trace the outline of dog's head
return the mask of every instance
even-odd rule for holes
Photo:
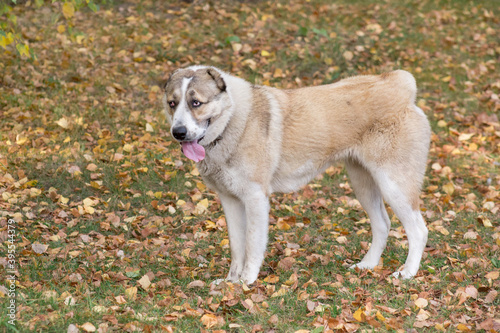
[[[207,137],[211,127],[217,122],[221,114],[230,104],[230,99],[226,90],[226,84],[219,70],[213,67],[195,66],[175,71],[170,77],[164,87],[163,101],[167,117],[171,125],[171,135],[182,144],[183,151],[187,157],[197,162],[203,159],[205,155],[203,145],[211,142],[217,137],[211,138]]]

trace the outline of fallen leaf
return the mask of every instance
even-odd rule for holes
[[[484,300],[485,303],[493,303],[495,300],[498,294],[498,291],[494,290],[491,290],[486,296]]]
[[[499,278],[500,274],[500,272],[498,271],[493,271],[488,273],[484,276],[488,279],[495,280]]]
[[[62,118],[57,121],[56,120],[56,124],[65,129],[67,129],[69,127],[69,123],[67,119],[63,117],[64,118]]]
[[[88,332],[94,332],[96,331],[96,327],[92,324],[88,322],[87,322],[80,326],[80,327],[83,331]]]
[[[79,331],[79,330],[76,325],[72,324],[71,324],[68,326],[67,333],[78,333]]]
[[[204,282],[200,280],[196,280],[191,282],[186,286],[189,288],[200,288],[205,286],[205,282]]]
[[[422,298],[418,298],[418,299],[414,301],[414,304],[419,308],[424,308],[428,306],[428,301],[426,299]]]
[[[137,287],[133,286],[131,287],[130,287],[125,290],[125,294],[126,298],[132,301],[136,299],[138,290]]]
[[[75,9],[73,3],[69,1],[63,4],[62,10],[63,14],[66,19],[69,19],[73,17],[75,13]],[[95,328],[94,329],[95,331]]]
[[[45,244],[35,243],[34,242],[31,246],[33,251],[38,254],[42,254],[46,252],[49,246]]]
[[[224,319],[221,317],[217,316],[213,314],[208,313],[203,315],[200,320],[203,325],[208,329],[212,328],[216,326],[222,326],[224,323]]]
[[[151,283],[148,275],[147,274],[142,277],[142,278],[137,281],[144,290],[146,290],[150,287]]]

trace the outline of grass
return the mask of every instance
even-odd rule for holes
[[[274,332],[384,331],[425,330],[436,331],[499,330],[488,318],[498,318],[499,298],[492,296],[499,287],[500,254],[498,212],[500,200],[498,104],[499,83],[497,30],[499,11],[493,2],[401,1],[396,3],[367,1],[313,2],[232,2],[188,3],[143,1],[102,5],[98,14],[84,9],[68,22],[60,14],[59,4],[37,8],[14,6],[21,30],[38,59],[21,58],[8,48],[0,65],[0,227],[1,253],[7,253],[8,218],[16,218],[17,324],[12,328],[5,313],[0,314],[0,328],[20,332],[60,332],[75,324],[81,331],[92,330],[87,324],[103,331],[188,332],[209,331]],[[352,75],[377,73],[401,67],[414,73],[420,89],[417,102],[430,118],[433,132],[429,164],[421,197],[423,212],[431,233],[418,277],[411,281],[399,281],[389,276],[404,263],[408,242],[400,223],[393,217],[391,234],[381,267],[367,273],[347,269],[364,256],[372,239],[368,219],[357,204],[343,168],[335,166],[305,189],[295,193],[272,195],[268,252],[257,283],[252,286],[231,285],[211,286],[209,282],[226,276],[231,261],[223,212],[216,195],[205,187],[193,163],[184,158],[168,133],[165,116],[161,114],[160,89],[155,85],[176,68],[197,63],[210,63],[256,83],[288,88],[332,82]],[[6,309],[9,299],[1,282],[0,309]],[[33,249],[39,244],[49,245],[41,254]],[[57,33],[57,25],[66,26],[66,33]],[[425,307],[418,299],[429,301]]]

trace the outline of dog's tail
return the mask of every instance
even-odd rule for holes
[[[386,74],[392,76],[392,79],[395,85],[396,84],[398,89],[405,91],[409,99],[408,104],[415,104],[416,100],[417,90],[416,80],[412,74],[404,70],[397,70]]]

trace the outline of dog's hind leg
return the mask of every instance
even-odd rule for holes
[[[347,160],[346,167],[349,177],[357,198],[367,213],[370,219],[373,238],[372,243],[368,252],[360,262],[352,266],[351,269],[357,268],[364,269],[371,269],[378,265],[382,252],[385,249],[390,227],[390,221],[379,189],[372,176],[364,167],[354,160]]]
[[[234,282],[239,280],[244,266],[245,256],[246,232],[246,222],[245,205],[238,198],[224,194],[219,194],[225,215],[228,230],[231,253],[231,264],[229,272],[226,278],[226,280]]]
[[[419,175],[411,171],[410,165],[405,171],[400,169],[401,173],[396,173],[390,174],[382,169],[376,171],[375,177],[385,200],[391,207],[403,225],[407,235],[409,251],[405,264],[404,269],[393,274],[396,278],[400,276],[405,279],[413,277],[418,271],[423,253],[427,242],[428,230],[418,207],[419,181],[418,182]],[[392,169],[393,173],[396,170]]]

